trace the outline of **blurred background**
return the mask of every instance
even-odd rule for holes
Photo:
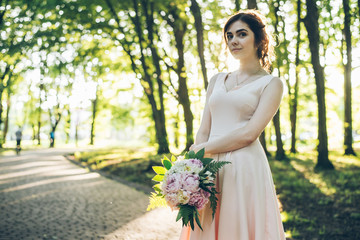
[[[210,78],[218,72],[237,70],[237,63],[226,50],[222,35],[222,28],[226,19],[238,9],[257,8],[266,16],[277,45],[272,74],[282,78],[286,87],[278,118],[266,128],[264,138],[268,148],[283,148],[292,152],[305,148],[315,149],[318,142],[328,142],[330,148],[351,151],[359,143],[360,115],[360,101],[358,97],[360,89],[359,1],[311,1],[281,0],[263,1],[217,0],[165,1],[126,0],[120,1],[69,1],[35,1],[1,1],[0,12],[1,41],[0,76],[0,142],[2,147],[13,147],[16,129],[22,128],[25,145],[49,145],[50,133],[55,132],[55,144],[97,144],[108,145],[135,144],[156,146],[159,153],[185,150],[192,143],[199,125],[205,98],[206,88]],[[322,134],[318,134],[318,125],[321,130]]]
[[[194,141],[204,106],[207,86],[212,76],[219,72],[235,71],[239,65],[227,51],[222,34],[222,28],[228,17],[240,9],[253,8],[260,10],[266,17],[276,45],[271,73],[284,81],[284,96],[279,111],[260,137],[269,158],[278,195],[287,237],[297,239],[359,239],[360,162],[358,157],[360,142],[360,0],[247,0],[0,0],[0,152],[13,152],[16,145],[15,131],[22,130],[22,149],[62,147],[97,149],[91,152],[75,152],[72,158],[82,164],[149,187],[154,183],[150,179],[155,175],[151,167],[159,164],[163,154],[179,154],[187,150]],[[336,167],[336,171],[317,171]]]

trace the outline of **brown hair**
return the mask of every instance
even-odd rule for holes
[[[226,32],[232,23],[239,21],[246,23],[253,32],[255,37],[255,44],[257,48],[257,55],[263,68],[268,71],[270,70],[272,58],[274,55],[274,49],[272,37],[267,28],[267,22],[265,17],[259,11],[255,10],[240,10],[240,11],[231,16],[227,21],[223,29],[223,33],[225,41],[227,44]]]

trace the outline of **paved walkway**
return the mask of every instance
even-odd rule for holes
[[[147,195],[123,184],[106,178],[78,166],[70,162],[62,156],[73,149],[46,149],[44,150],[22,152],[20,156],[0,156],[0,239],[120,239],[129,240],[152,239],[167,240],[178,239],[181,224],[175,222],[176,213],[164,208],[146,212],[148,201]]]

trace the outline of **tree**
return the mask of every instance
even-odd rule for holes
[[[257,9],[258,8],[257,3],[257,1],[255,0],[248,0],[247,3],[248,10],[249,9]]]
[[[6,137],[8,132],[9,126],[9,115],[11,107],[11,98],[13,94],[14,86],[16,82],[16,80],[20,78],[16,73],[14,77],[14,73],[16,66],[19,62],[19,60],[18,60],[11,66],[13,69],[7,77],[8,77],[7,81],[6,82],[6,86],[4,86],[4,90],[5,89],[7,94],[6,97],[6,112],[4,124],[3,133],[3,138],[2,142],[3,144],[6,143]],[[4,83],[3,81],[2,85]]]
[[[289,62],[285,59],[288,59],[287,44],[287,42],[285,34],[285,23],[286,22],[282,21],[282,32],[283,40],[280,46],[279,35],[281,35],[280,34],[278,30],[279,26],[279,18],[280,18],[278,14],[280,10],[279,11],[280,1],[278,0],[272,4],[270,3],[274,8],[273,12],[275,18],[273,22],[275,31],[276,39],[277,46],[278,46],[275,51],[276,51],[277,58],[275,63],[278,70],[279,76],[281,76],[281,65],[285,65],[285,71],[289,71]],[[275,159],[280,160],[285,159],[287,158],[283,147],[282,136],[280,126],[280,107],[279,109],[275,115],[274,114],[273,122],[275,130],[276,138],[276,144],[277,148],[276,150]],[[287,64],[282,64],[285,60]],[[282,51],[280,51],[280,47],[282,48]],[[288,78],[286,82],[289,82]],[[284,52],[284,54],[281,53]]]
[[[295,153],[297,152],[296,147],[296,139],[297,117],[297,113],[299,85],[299,79],[300,57],[300,49],[301,37],[300,39],[301,33],[300,35],[301,27],[301,0],[297,0],[297,19],[296,28],[297,34],[296,43],[295,64],[295,81],[294,86],[292,92],[289,88],[290,104],[290,113],[291,135],[291,145],[290,152]]]
[[[352,89],[351,82],[352,60],[352,43],[350,27],[351,25],[351,16],[349,4],[349,0],[343,0],[343,6],[345,18],[344,21],[343,37],[345,41],[346,45],[346,59],[347,60],[343,59],[344,71],[344,110],[345,110],[344,115],[344,139],[345,155],[356,155],[352,145],[353,141],[352,130],[353,132],[352,123]],[[343,57],[343,51],[341,51]]]
[[[153,22],[149,21],[144,22],[143,14],[139,8],[137,0],[133,0],[132,3],[118,3],[119,8],[127,9],[128,16],[120,19],[115,8],[115,4],[110,0],[106,0],[106,4],[112,17],[116,23],[117,31],[121,33],[123,37],[119,39],[117,35],[113,34],[114,30],[112,26],[104,26],[111,31],[110,33],[114,40],[119,42],[130,59],[132,71],[137,75],[139,79],[152,110],[152,117],[154,121],[157,143],[159,144],[158,149],[158,154],[170,152],[167,137],[165,111],[163,100],[163,83],[161,74],[157,73],[158,67],[154,70],[153,66],[156,61],[152,61],[152,58],[157,56],[153,54],[150,57],[145,53],[149,46],[155,47],[155,45],[148,36],[144,32],[143,26],[147,26],[147,34],[153,26]],[[143,1],[143,6],[149,3]],[[150,14],[144,16],[153,17]],[[153,15],[154,11],[150,9]],[[125,20],[129,20],[124,24]],[[130,31],[129,27],[133,27]]]
[[[197,50],[199,55],[201,68],[204,82],[204,88],[207,89],[208,83],[207,72],[205,63],[204,50],[204,42],[203,29],[203,25],[200,7],[196,0],[191,0],[191,4],[190,9],[191,10],[194,17],[195,22],[195,26],[197,34]]]
[[[311,55],[311,61],[313,68],[315,76],[316,90],[318,109],[318,155],[316,168],[330,169],[334,168],[328,157],[328,140],[326,122],[325,90],[325,85],[324,68],[320,65],[319,46],[320,37],[319,34],[319,15],[318,10],[316,4],[316,0],[306,0],[306,4],[307,10],[306,16],[303,20],[308,34],[309,43]]]
[[[178,77],[178,87],[176,91],[178,98],[177,98],[179,102],[183,108],[184,114],[184,118],[186,126],[186,145],[185,150],[188,150],[194,142],[193,135],[193,115],[190,107],[190,103],[187,83],[187,79],[185,63],[185,50],[184,39],[187,27],[188,21],[182,15],[178,7],[173,4],[169,9],[169,13],[164,18],[173,30],[175,45],[177,52],[178,57],[175,64],[171,67],[176,73]]]
[[[235,0],[235,7],[236,11],[238,11],[242,8],[240,8],[241,2],[241,0]]]

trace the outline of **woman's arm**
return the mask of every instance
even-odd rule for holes
[[[220,73],[218,73],[211,78],[207,91],[206,98],[206,100],[204,109],[200,126],[195,139],[195,145],[197,145],[208,141],[209,136],[211,127],[211,115],[209,107],[209,99],[211,95],[217,78],[218,78],[219,74]]]
[[[258,106],[249,122],[243,127],[236,129],[225,135],[216,139],[193,146],[192,150],[196,152],[204,148],[207,154],[214,154],[218,153],[227,152],[239,149],[247,146],[257,139],[266,126],[271,120],[277,111],[281,101],[282,97],[283,89],[283,85],[282,81],[278,78],[273,78],[263,92],[260,99]]]

